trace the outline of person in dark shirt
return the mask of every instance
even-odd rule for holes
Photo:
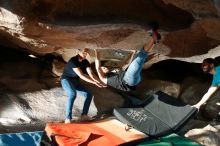
[[[86,58],[89,49],[85,48],[77,55],[71,58],[65,66],[64,69],[63,73],[61,77],[61,84],[63,88],[66,92],[68,96],[67,104],[66,106],[65,123],[70,123],[72,118],[72,110],[74,101],[76,97],[76,94],[86,98],[84,104],[82,113],[81,118],[81,120],[89,120],[92,118],[88,116],[87,115],[92,97],[91,93],[85,88],[80,84],[80,79],[81,79],[87,82],[94,84],[99,87],[104,87],[104,86],[93,72],[90,67],[90,64]]]
[[[142,67],[146,60],[148,56],[148,53],[153,49],[155,44],[159,41],[161,37],[159,33],[156,31],[155,30],[152,34],[152,38],[151,36],[149,43],[144,45],[144,47],[137,53],[136,57],[131,63],[125,71],[122,71],[118,73],[109,73],[109,69],[107,67],[101,66],[100,60],[99,57],[99,53],[95,48],[95,55],[96,57],[95,62],[96,70],[101,81],[108,86],[115,88],[122,91],[129,92],[136,88],[135,87],[141,80],[141,73]]]

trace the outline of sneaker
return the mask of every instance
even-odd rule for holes
[[[92,119],[92,117],[86,115],[82,115],[80,118],[81,121],[91,121]]]
[[[65,122],[63,123],[67,124],[71,123],[71,119],[65,119]]]

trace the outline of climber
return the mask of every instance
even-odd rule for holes
[[[119,73],[115,73],[111,72],[110,71],[107,67],[101,66],[100,60],[99,57],[99,53],[95,48],[95,57],[96,55],[95,64],[96,70],[100,79],[105,85],[110,86],[117,89],[124,91],[129,92],[135,89],[135,87],[141,80],[141,73],[142,67],[146,60],[150,51],[154,48],[155,45],[161,38],[160,34],[155,29],[151,35],[149,43],[144,45],[145,46],[141,49],[140,49],[135,58],[130,64],[126,70],[124,71],[120,71]]]

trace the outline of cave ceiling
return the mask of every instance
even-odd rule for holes
[[[160,26],[159,30],[163,36],[161,42],[155,49],[160,55],[157,61],[169,58],[174,58],[191,62],[199,62],[206,57],[218,57],[220,53],[219,49],[220,39],[219,1],[201,0],[185,0],[181,1],[177,0],[106,0],[76,0],[78,1],[67,0],[63,1],[59,0],[25,0],[21,1],[17,0],[9,1],[0,0],[0,45],[12,48],[20,49],[27,52],[38,55],[53,54],[60,56],[66,61],[78,51],[75,50],[87,47],[93,49],[122,50],[127,51],[140,48],[149,39],[150,23],[157,22]],[[106,56],[107,58],[112,56]]]

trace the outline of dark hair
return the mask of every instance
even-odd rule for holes
[[[202,64],[206,63],[209,64],[214,64],[214,66],[217,66],[217,63],[215,59],[211,58],[207,58],[205,59],[204,59]]]

